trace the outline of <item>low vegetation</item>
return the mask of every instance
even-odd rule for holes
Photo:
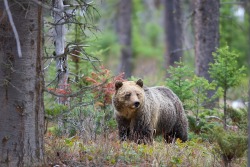
[[[118,139],[117,126],[113,116],[113,110],[111,102],[111,97],[114,92],[114,83],[118,80],[123,80],[123,74],[115,76],[108,70],[102,66],[97,72],[91,72],[85,77],[81,79],[82,85],[94,88],[86,93],[84,100],[92,103],[81,103],[73,107],[56,105],[46,106],[46,115],[48,126],[45,141],[45,154],[49,165],[72,166],[186,166],[196,167],[203,166],[231,166],[239,167],[247,165],[246,153],[247,147],[247,112],[246,108],[236,109],[229,107],[228,101],[228,96],[222,96],[225,89],[218,79],[214,76],[214,82],[210,83],[205,79],[197,76],[184,63],[178,62],[175,67],[171,67],[169,71],[169,77],[164,84],[169,87],[182,99],[189,123],[189,140],[184,143],[177,139],[176,143],[167,144],[162,137],[155,138],[153,144],[146,145],[142,144],[139,145],[129,141],[121,142]],[[225,73],[225,69],[221,71],[220,64],[225,68],[231,65],[238,67],[238,64],[230,64],[230,61],[219,56],[232,55],[227,47],[216,52],[216,57],[220,62],[215,61],[216,65],[211,65],[211,74]],[[244,76],[244,67],[239,67],[232,70],[241,72],[236,76],[231,72],[224,81],[228,86],[227,91],[240,84],[241,76]],[[223,102],[211,109],[205,105],[216,99],[223,99]],[[57,125],[57,118],[62,115],[65,125],[60,129]],[[217,90],[212,100],[207,97],[207,90]],[[84,99],[76,98],[74,100],[80,102]],[[236,63],[236,55],[235,58],[231,63]],[[134,76],[131,80],[137,80]],[[234,79],[234,84],[231,83]]]
[[[223,166],[223,161],[221,157],[220,151],[218,151],[219,146],[215,143],[213,144],[198,138],[189,140],[188,142],[183,143],[178,140],[174,143],[170,144],[166,144],[161,138],[157,138],[152,145],[143,145],[145,144],[138,145],[132,142],[120,142],[116,136],[116,131],[106,137],[100,136],[95,140],[84,141],[80,138],[76,136],[70,138],[64,137],[59,138],[47,133],[45,140],[46,146],[45,151],[49,165],[84,166],[183,166],[204,167],[219,166]],[[232,161],[231,166],[237,167],[246,166],[247,162],[246,157]]]

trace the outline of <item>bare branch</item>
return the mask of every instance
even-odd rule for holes
[[[54,91],[50,90],[46,88],[45,87],[44,91],[53,95],[57,97],[77,97],[83,94],[88,90],[94,89],[94,86],[87,86],[82,88],[78,91],[70,94],[61,94],[57,93]]]
[[[61,9],[55,8],[45,4],[46,3],[43,3],[37,0],[32,0],[33,2],[41,6],[46,9],[51,10],[54,12],[63,12],[67,9]],[[83,3],[85,4],[83,5],[82,6],[80,1],[79,4],[73,4],[67,5],[63,5],[64,8],[79,7],[85,6],[83,7],[85,7],[93,3],[93,1],[87,3]]]
[[[52,58],[49,63],[45,68],[44,66],[44,70],[45,70],[49,67],[53,60]]]
[[[4,0],[4,4],[6,9],[9,20],[15,36],[17,47],[18,56],[21,58],[22,56],[21,46],[19,36],[14,23],[11,12],[9,8],[8,1],[6,0]]]
[[[53,90],[49,90],[48,88],[44,88],[44,91],[53,95],[57,97],[77,97],[81,95],[86,93],[86,91],[92,90],[104,85],[108,82],[108,79],[106,79],[106,80],[101,83],[101,84],[93,86],[86,86],[82,87],[79,91],[70,93],[68,94],[63,94],[57,93],[57,92]]]
[[[51,10],[55,12],[62,12],[64,11],[53,7],[51,7],[37,0],[32,0],[33,2],[43,7],[44,8],[49,9],[47,10]]]
[[[184,51],[189,50],[194,48],[194,46],[189,46],[191,47],[183,48],[176,49],[170,52],[171,55],[175,53]]]
[[[82,51],[79,51],[75,48],[83,47],[87,47],[90,45],[79,45],[71,43],[68,43],[66,47],[65,48],[65,52],[61,54],[52,56],[47,56],[42,58],[47,59],[53,59],[65,57],[68,55],[75,56],[73,57],[77,57],[83,60],[87,60],[91,62],[100,62],[100,60],[95,57],[92,56],[88,54],[82,49],[80,50]],[[82,55],[86,57],[82,57],[77,55],[71,52],[77,52],[77,53]]]

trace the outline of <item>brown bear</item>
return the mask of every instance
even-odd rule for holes
[[[188,125],[187,119],[181,102],[177,96],[169,89],[165,87],[160,86],[156,87],[143,87],[143,82],[140,78],[137,82],[131,81],[123,81],[125,82],[117,81],[115,84],[115,88],[116,90],[113,96],[112,101],[114,107],[114,111],[117,123],[118,123],[119,137],[122,141],[125,140],[133,140],[137,143],[152,143],[154,135],[160,135],[162,134],[166,142],[172,142],[174,139],[179,138],[183,141],[186,141],[188,137],[187,131]]]

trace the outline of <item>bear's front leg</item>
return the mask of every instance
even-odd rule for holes
[[[139,144],[143,144],[141,143],[148,144],[146,143],[152,144],[153,140],[153,128],[150,124],[150,123],[142,119],[136,119],[138,120],[133,120],[131,123],[131,128],[130,126],[131,132],[130,139]]]
[[[127,119],[121,116],[117,116],[116,119],[118,124],[118,128],[119,138],[121,141],[124,141],[128,139],[130,134],[130,120]]]

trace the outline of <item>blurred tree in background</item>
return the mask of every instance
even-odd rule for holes
[[[163,1],[164,7],[164,15],[165,35],[165,42],[166,46],[165,57],[164,56],[165,62],[165,67],[168,68],[175,65],[174,63],[180,61],[182,56],[182,52],[183,48],[182,43],[183,38],[182,27],[183,20],[182,19],[182,6],[180,1],[178,0],[165,0]]]
[[[131,23],[132,4],[132,0],[126,0],[128,1],[120,0],[118,5],[117,18],[117,32],[119,40],[119,42],[121,46],[121,55],[119,68],[119,72],[125,72],[125,76],[126,78],[131,77],[132,69],[132,60],[131,35],[132,32],[131,31],[132,28]]]
[[[214,52],[219,46],[219,1],[217,0],[205,1],[195,0],[194,3],[195,11],[194,18],[195,40],[195,64],[196,74],[205,78],[210,82],[212,81],[212,80],[208,72],[209,67],[209,63],[213,62],[212,52]],[[215,92],[216,91],[210,90],[209,89],[208,94],[209,98],[212,97]],[[212,105],[210,104],[210,106],[214,106]]]
[[[227,45],[231,48],[240,53],[239,61],[240,65],[244,65],[247,66],[248,64],[246,60],[247,59],[248,41],[247,35],[243,35],[243,34],[247,34],[249,23],[247,19],[248,17],[248,13],[247,4],[246,6],[243,0],[238,3],[233,4],[228,1],[223,0],[225,1],[221,1],[220,14],[220,45],[223,46]]]

